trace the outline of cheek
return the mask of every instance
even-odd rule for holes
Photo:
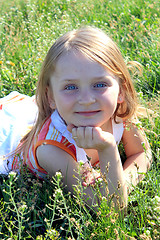
[[[117,84],[110,90],[109,94],[112,100],[116,102],[117,102],[119,94],[119,85]]]
[[[114,91],[114,89],[109,89],[106,94],[102,95],[102,100],[107,101],[109,103],[114,104],[112,103],[117,103],[118,97],[118,91]]]
[[[66,111],[71,108],[73,107],[75,100],[76,99],[72,97],[65,94],[59,94],[55,96],[55,101],[57,109],[62,109],[60,110]]]

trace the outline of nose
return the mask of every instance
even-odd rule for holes
[[[78,100],[79,104],[84,105],[89,105],[95,103],[96,101],[94,94],[89,90],[87,89],[85,89],[80,92]]]

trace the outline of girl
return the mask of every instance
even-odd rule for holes
[[[98,29],[90,27],[85,27],[67,33],[58,39],[51,47],[44,61],[39,78],[36,94],[36,103],[38,107],[38,116],[36,116],[37,110],[27,112],[24,118],[26,129],[29,121],[25,119],[29,115],[33,116],[32,123],[35,117],[36,121],[30,132],[23,137],[18,147],[11,156],[4,161],[2,168],[8,168],[15,170],[20,168],[20,158],[23,158],[23,163],[27,165],[30,170],[43,178],[48,174],[52,176],[58,171],[62,171],[63,181],[67,186],[69,191],[73,192],[73,185],[77,184],[77,178],[72,175],[78,176],[79,161],[83,161],[82,174],[86,180],[82,179],[86,194],[86,199],[90,205],[93,199],[92,184],[100,176],[92,167],[99,163],[101,174],[107,178],[108,184],[109,194],[117,193],[120,197],[120,201],[126,203],[127,201],[127,187],[137,184],[139,177],[137,170],[138,167],[140,173],[145,173],[149,167],[151,162],[151,155],[149,146],[143,131],[136,127],[136,94],[128,71],[121,54],[115,43],[103,32]],[[122,163],[117,146],[121,140],[122,141],[127,159]],[[106,193],[106,187],[99,188],[104,196]],[[90,164],[88,164],[88,158],[90,158]],[[33,99],[30,100],[34,106]],[[26,99],[23,95],[22,100]]]

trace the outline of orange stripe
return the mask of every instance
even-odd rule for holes
[[[33,153],[35,161],[37,166],[40,170],[45,170],[39,166],[38,161],[36,156],[36,152],[37,148],[43,144],[47,144],[59,147],[60,148],[66,152],[73,157],[74,160],[77,161],[76,157],[72,151],[66,147],[61,143],[58,142],[54,140],[41,140],[37,142],[34,149]]]
[[[3,97],[0,101],[1,102],[4,104],[7,104],[13,100],[20,96],[21,95],[15,95],[15,96],[7,100],[4,100]],[[17,101],[19,100],[14,100]]]

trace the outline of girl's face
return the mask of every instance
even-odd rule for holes
[[[88,126],[99,127],[105,124],[109,124],[110,119],[113,115],[117,107],[117,103],[121,103],[123,100],[123,95],[120,91],[119,83],[109,71],[105,69],[102,65],[97,62],[92,61],[80,53],[76,51],[74,52],[70,52],[65,55],[61,56],[56,65],[55,73],[51,77],[51,85],[50,94],[48,94],[51,108],[55,104],[56,107],[61,117],[63,118],[67,125],[72,124],[78,127],[81,126]]]

